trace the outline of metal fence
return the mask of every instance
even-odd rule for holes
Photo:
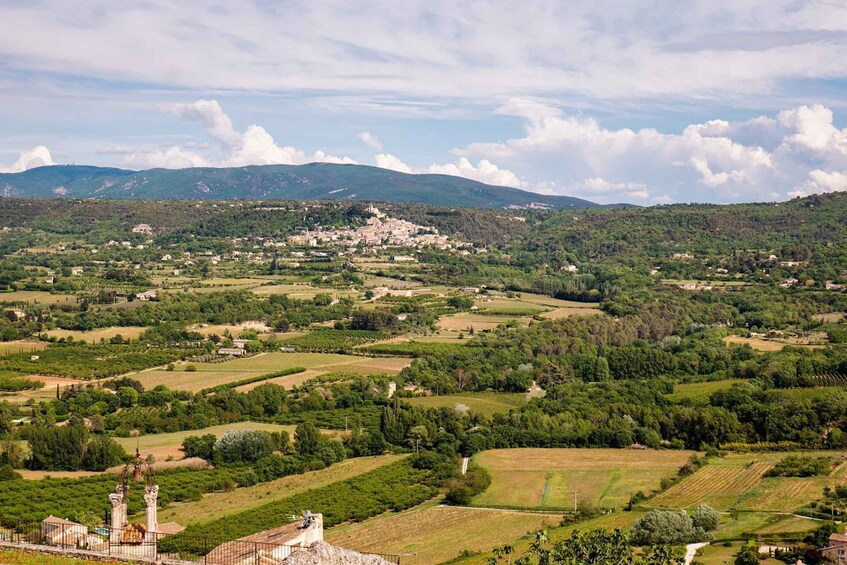
[[[99,527],[90,532],[85,526],[62,520],[49,522],[21,522],[12,527],[0,526],[0,542],[34,550],[44,546],[65,550],[83,550],[105,556],[126,558],[143,561],[159,561],[168,560],[176,562],[199,563],[206,565],[260,565],[270,562],[276,562],[288,556],[299,546],[238,540],[230,540],[184,535],[172,536],[160,533],[146,533],[140,530]],[[400,555],[373,554],[393,564],[400,565]]]

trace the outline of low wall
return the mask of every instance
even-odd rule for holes
[[[156,559],[119,555],[111,555],[100,552],[78,549],[69,548],[65,549],[53,546],[30,544],[23,544],[0,541],[0,548],[29,553],[39,553],[56,555],[66,557],[72,557],[92,561],[116,562],[139,563],[151,563],[159,565],[195,565],[195,562],[167,559]]]

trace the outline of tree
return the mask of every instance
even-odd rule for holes
[[[314,455],[319,451],[321,437],[320,433],[316,426],[310,422],[305,422],[297,426],[295,430],[295,440],[297,452],[303,455]]]
[[[691,517],[684,511],[652,510],[637,520],[633,526],[631,532],[633,542],[638,545],[651,545],[664,544],[675,545],[694,542],[695,532]]]
[[[137,404],[139,395],[138,391],[133,388],[127,386],[123,386],[118,389],[116,393],[120,403],[121,407],[131,407]]]
[[[123,448],[111,438],[107,436],[94,436],[88,443],[86,447],[82,462],[82,469],[90,471],[104,471],[110,467],[120,464],[125,459],[127,455]]]
[[[416,452],[418,451],[421,445],[428,446],[429,433],[426,427],[427,426],[419,425],[411,428],[408,433],[408,440],[410,444],[415,447]]]
[[[735,565],[758,565],[759,559],[758,549],[755,543],[751,541],[743,546],[740,551],[735,560]]]
[[[700,504],[691,512],[691,519],[694,527],[699,528],[706,532],[716,529],[720,517],[718,512],[710,506],[705,504]]]
[[[204,459],[208,461],[212,460],[214,451],[214,446],[217,439],[214,434],[206,434],[202,436],[189,436],[184,439],[182,445],[182,449],[186,457],[196,457]]]
[[[254,462],[272,454],[274,450],[274,442],[269,432],[254,430],[229,430],[221,438],[216,441],[213,447],[213,457],[216,461],[229,462]]]

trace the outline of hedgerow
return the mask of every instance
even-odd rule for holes
[[[245,385],[290,375],[303,372],[307,369],[303,367],[296,367],[287,369],[265,374],[255,376],[202,389],[199,394],[207,394],[220,392],[225,390],[232,389]]]

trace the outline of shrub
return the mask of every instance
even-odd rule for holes
[[[229,430],[221,438],[216,441],[213,447],[213,457],[216,461],[227,462],[254,462],[272,454],[274,449],[274,443],[269,432],[255,430]]]
[[[716,529],[720,517],[718,512],[710,506],[705,504],[701,504],[694,509],[691,514],[692,523],[695,528],[699,528],[707,532]]]

